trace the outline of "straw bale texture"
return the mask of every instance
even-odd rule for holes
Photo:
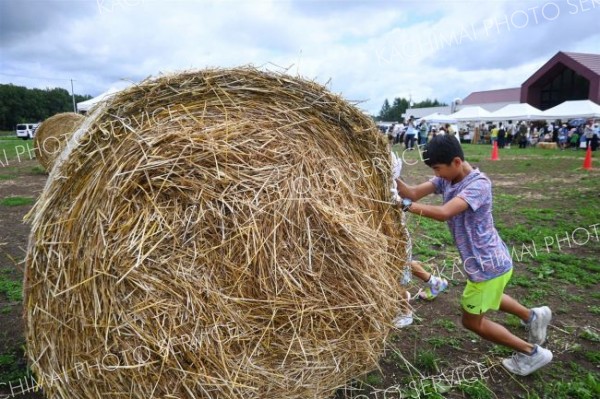
[[[46,187],[30,216],[32,229],[26,262],[25,303],[28,357],[49,398],[261,398],[327,398],[348,380],[376,367],[394,318],[403,304],[404,292],[398,281],[406,263],[408,237],[399,211],[389,204],[391,175],[388,146],[368,117],[320,84],[279,73],[259,71],[249,67],[188,72],[151,79],[126,90],[92,114],[75,134],[51,173]]]
[[[36,158],[46,171],[50,171],[56,159],[65,146],[66,142],[82,123],[84,119],[84,116],[74,113],[59,113],[45,120],[36,131],[34,138],[34,149]]]

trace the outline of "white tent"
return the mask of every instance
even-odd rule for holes
[[[499,121],[514,120],[541,120],[548,119],[544,112],[526,103],[519,103],[517,104],[509,104],[491,114],[491,115],[487,120]]]
[[[597,104],[589,100],[578,100],[576,101],[566,101],[554,107],[544,111],[545,119],[560,119],[585,118],[600,118],[600,105]]]
[[[111,87],[110,89],[94,98],[81,102],[77,103],[77,109],[79,113],[88,112],[92,107],[101,102],[110,99],[114,95],[122,90],[114,87]]]
[[[448,123],[452,124],[457,122],[457,120],[452,117],[452,116],[440,114],[441,113],[435,113],[428,115],[421,118],[417,121],[425,120],[429,123]]]
[[[489,117],[493,114],[479,106],[473,106],[469,107],[466,107],[449,116],[459,121],[484,121],[489,120]]]

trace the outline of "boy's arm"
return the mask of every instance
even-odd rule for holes
[[[396,180],[399,194],[402,198],[407,198],[413,201],[417,201],[426,196],[431,194],[435,192],[435,187],[432,182],[427,182],[420,184],[416,186],[409,186],[401,180],[399,179]]]
[[[418,203],[413,203],[408,210],[412,213],[418,214],[439,221],[446,221],[454,216],[463,212],[469,208],[468,203],[463,199],[459,197],[456,197],[441,206],[437,206]]]

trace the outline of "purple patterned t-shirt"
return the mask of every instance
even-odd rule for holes
[[[512,260],[508,248],[499,236],[494,224],[492,213],[492,193],[490,180],[478,170],[474,169],[458,183],[454,184],[442,178],[435,177],[430,180],[434,185],[436,194],[442,194],[444,204],[456,197],[462,198],[469,206],[466,210],[448,220],[448,225],[462,259],[464,268],[470,281],[477,282],[486,281],[504,274],[512,268]]]

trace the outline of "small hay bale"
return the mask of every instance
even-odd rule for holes
[[[81,115],[74,113],[59,113],[45,120],[36,131],[34,138],[34,149],[36,158],[46,171],[50,171],[56,159],[64,148],[68,140],[71,136],[79,127],[85,118]]]
[[[558,143],[552,142],[538,142],[536,145],[537,148],[546,149],[558,149],[557,144]]]
[[[370,118],[319,84],[283,74],[239,68],[226,70],[214,69],[160,77],[128,89],[91,115],[71,139],[31,215],[32,229],[26,262],[25,303],[27,350],[32,369],[50,398],[205,398],[236,399],[327,398],[350,379],[376,367],[395,314],[407,306],[399,279],[407,263],[408,236],[399,211],[389,203],[391,178],[389,148]]]

